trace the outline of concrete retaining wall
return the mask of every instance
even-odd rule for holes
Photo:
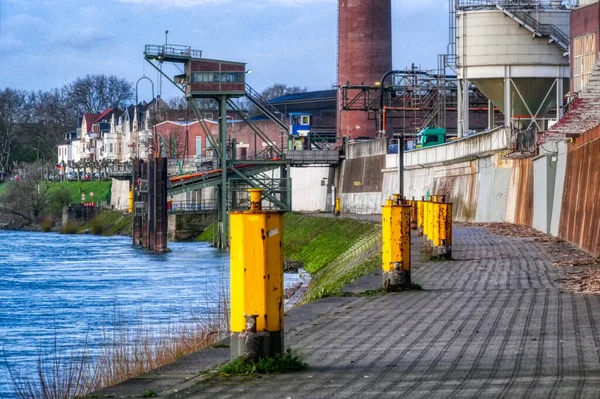
[[[335,168],[331,167],[292,167],[290,174],[292,182],[292,210],[298,212],[331,212],[333,209],[333,203],[332,194],[335,183]]]
[[[115,209],[124,211],[128,211],[129,203],[130,180],[121,180],[112,178],[111,195],[111,201],[110,205]]]

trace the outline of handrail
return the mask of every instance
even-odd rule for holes
[[[145,57],[152,56],[156,57],[173,56],[187,58],[202,58],[202,51],[193,49],[189,46],[182,45],[168,44],[162,45],[146,45],[144,53]]]
[[[496,7],[512,18],[519,19],[531,30],[536,34],[543,37],[549,37],[565,51],[569,49],[570,45],[570,38],[554,25],[541,23],[535,18],[530,15],[526,12],[522,11],[508,9],[497,4]]]
[[[246,82],[246,94],[253,104],[254,104],[270,119],[274,122],[278,124],[282,130],[289,131],[289,125],[283,121],[282,118],[279,118],[275,115],[279,114],[283,116],[283,115],[279,110],[262,97],[262,95],[255,90],[249,85]]]

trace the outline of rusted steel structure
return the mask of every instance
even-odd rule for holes
[[[376,85],[384,74],[392,69],[392,23],[391,0],[363,0],[357,1],[339,0],[338,5],[338,82],[339,86],[350,85]],[[340,112],[338,128],[339,135],[354,138],[374,138],[377,133],[376,121],[373,114],[357,112]]]
[[[156,158],[146,162],[136,159],[133,169],[134,205],[133,238],[133,244],[158,253],[169,252],[167,234],[168,226],[167,203],[167,158]]]
[[[597,198],[598,188],[600,184],[600,127],[596,127],[578,138],[575,142],[569,145],[567,160],[566,173],[562,204],[562,209],[559,230],[560,237],[576,245],[595,256],[600,256],[600,227],[598,223],[600,216],[600,203]]]

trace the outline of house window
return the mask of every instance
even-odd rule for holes
[[[118,144],[118,153],[120,156],[122,149],[122,144],[120,141]]]
[[[572,67],[573,73],[573,92],[580,92],[587,84],[589,82],[593,67],[595,65],[597,57],[596,48],[596,33],[592,33],[582,36],[576,37],[574,40],[573,63]]]
[[[112,154],[113,152],[113,143],[110,143],[109,148],[109,153]]]
[[[197,156],[201,156],[202,154],[202,136],[196,136],[195,138],[196,148],[195,146],[196,150],[195,155]]]

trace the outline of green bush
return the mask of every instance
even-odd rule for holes
[[[59,186],[58,188],[50,192],[48,206],[48,211],[51,216],[58,217],[61,215],[64,207],[69,205],[72,201],[72,195],[70,190],[65,186]]]

